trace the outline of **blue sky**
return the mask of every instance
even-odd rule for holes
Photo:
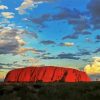
[[[91,62],[93,57],[99,57],[100,55],[100,0],[18,0],[14,1],[10,0],[0,0],[0,54],[0,69],[4,71],[7,70],[24,66],[45,65],[62,66],[67,67],[71,67],[80,69],[84,69],[84,66],[90,63]]]

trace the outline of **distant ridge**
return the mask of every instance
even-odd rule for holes
[[[56,67],[52,66],[44,66],[42,67],[30,67],[15,69],[11,71],[8,72],[6,76],[4,81],[7,82],[35,82],[39,81],[44,82],[55,82],[59,81],[68,82],[90,82],[91,80],[85,72],[75,69],[71,68]]]

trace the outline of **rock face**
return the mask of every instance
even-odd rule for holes
[[[87,73],[74,69],[70,68],[56,67],[50,66],[46,66],[44,67],[31,67],[16,69],[9,72],[8,73],[6,76],[5,81],[6,82],[34,82],[38,81],[47,82],[54,82],[58,81],[69,82],[77,82],[82,81],[87,82],[91,81],[90,78],[85,74]]]

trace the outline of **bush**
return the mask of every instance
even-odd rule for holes
[[[7,85],[3,84],[5,85],[0,85],[0,100],[99,100],[100,98],[100,82],[96,82],[84,83],[81,82],[77,83],[67,83],[61,82],[47,83],[37,82],[35,83],[12,83]]]

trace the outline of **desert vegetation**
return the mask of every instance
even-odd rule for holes
[[[35,83],[1,83],[0,86],[0,100],[100,100],[100,82],[95,82],[85,83],[81,82],[75,83],[67,83],[61,82],[47,83],[37,82]]]

